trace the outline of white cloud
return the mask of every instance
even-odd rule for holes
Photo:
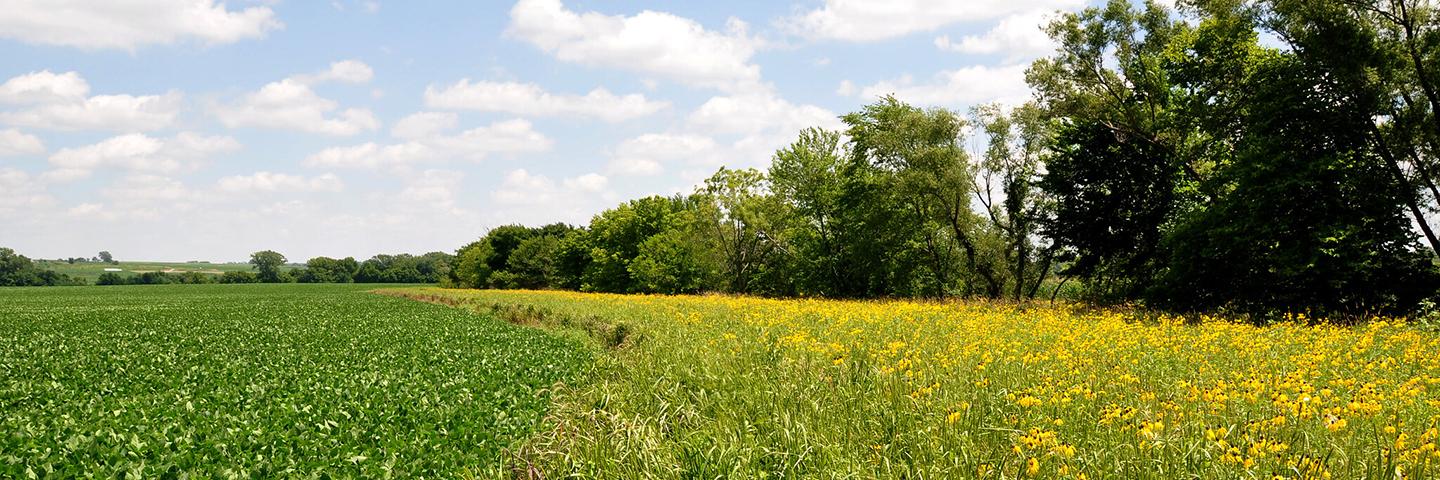
[[[608,167],[611,172],[624,175],[657,175],[665,170],[665,164],[676,163],[694,163],[711,164],[718,161],[719,145],[710,137],[701,135],[680,133],[676,134],[658,133],[651,133],[628,139],[620,143],[611,155],[611,160]]]
[[[888,39],[919,32],[931,31],[954,23],[986,21],[1018,13],[1039,10],[1073,9],[1085,6],[1085,0],[1019,0],[997,1],[955,0],[826,0],[825,6],[782,20],[784,28],[808,38],[864,42]]]
[[[24,133],[14,129],[0,130],[0,156],[7,156],[41,154],[45,152],[46,148],[41,140],[36,136]]]
[[[263,171],[248,175],[240,175],[221,178],[217,183],[218,190],[235,193],[265,192],[338,192],[343,190],[344,186],[342,181],[336,176],[328,173],[308,178],[302,176]]]
[[[51,206],[54,202],[54,198],[44,191],[42,183],[37,181],[24,171],[10,168],[0,168],[0,215],[8,215],[27,212],[37,208]]]
[[[410,140],[414,140],[435,137],[446,131],[456,128],[459,119],[457,114],[449,112],[419,112],[407,116],[398,121],[391,129],[391,133],[394,137]]]
[[[609,183],[608,178],[602,175],[595,173],[589,173],[575,177],[564,179],[563,184],[565,188],[590,193],[596,193],[604,191]]]
[[[623,200],[608,188],[608,179],[598,173],[589,173],[556,181],[549,177],[523,169],[516,169],[506,173],[489,196],[495,207],[483,211],[489,226],[511,223],[520,223],[532,225],[560,221],[580,224],[584,223],[596,213],[596,207],[609,207]]]
[[[983,35],[969,35],[962,38],[957,42],[952,42],[948,34],[935,38],[935,45],[942,50],[973,54],[1003,54],[1007,62],[1012,62],[1039,57],[1054,52],[1056,46],[1045,32],[1044,27],[1051,19],[1053,12],[1041,10],[1016,14],[1005,18]]]
[[[68,180],[85,177],[102,168],[116,168],[128,171],[170,173],[191,170],[211,155],[238,150],[241,146],[234,138],[220,136],[205,136],[188,132],[184,132],[167,139],[160,139],[141,134],[129,134],[113,137],[91,145],[62,149],[49,157],[49,163],[56,168],[45,175],[48,180]]]
[[[443,162],[456,159],[467,160],[478,160],[492,154],[514,154],[547,151],[553,142],[535,129],[529,121],[517,119],[496,122],[487,126],[470,129],[453,135],[446,135],[441,132],[454,125],[443,117],[433,116],[419,117],[412,115],[405,124],[405,131],[399,132],[412,137],[408,142],[384,145],[371,142],[355,146],[327,148],[305,159],[304,164],[315,167],[362,168],[399,167],[422,162]]]
[[[0,103],[17,104],[38,104],[62,102],[82,102],[89,93],[90,85],[75,71],[58,74],[45,70],[21,75],[12,78],[0,85]]]
[[[455,171],[431,169],[423,172],[418,176],[409,180],[398,196],[398,200],[414,207],[425,208],[435,208],[451,210],[456,209],[457,193],[464,177],[463,173]]]
[[[347,136],[379,129],[379,121],[369,109],[351,108],[336,112],[338,106],[336,102],[320,97],[304,82],[292,77],[265,85],[258,91],[246,95],[239,101],[231,104],[218,106],[214,109],[215,116],[227,127],[251,127],[284,129],[339,136]]]
[[[603,88],[592,89],[587,95],[556,94],[545,91],[538,85],[531,83],[478,81],[473,83],[465,78],[443,89],[433,86],[427,87],[425,94],[426,105],[432,108],[451,109],[463,109],[509,113],[526,116],[578,116],[598,118],[610,122],[617,122],[650,115],[668,107],[670,103],[662,101],[650,101],[640,94],[616,95]]]
[[[766,93],[712,97],[689,115],[687,121],[691,127],[707,132],[752,134],[770,131],[782,131],[788,133],[798,133],[801,129],[817,126],[833,128],[838,126],[837,116],[833,112],[817,106],[793,104],[773,94]]]
[[[87,96],[91,87],[76,71],[56,74],[45,70],[13,77],[0,86],[0,103],[25,105],[26,109],[0,112],[0,123],[43,129],[70,130],[148,131],[165,128],[171,125],[178,114],[183,96],[176,91],[161,95],[134,96],[130,95],[105,95]]]
[[[129,174],[101,191],[101,195],[117,202],[133,205],[155,202],[159,203],[182,202],[179,208],[187,208],[189,203],[204,198],[204,193],[186,186],[178,180],[156,174]],[[147,211],[153,213],[153,209]]]
[[[524,169],[509,171],[496,191],[492,192],[492,198],[499,203],[504,204],[544,203],[552,200],[556,192],[555,182],[544,176],[531,174]]]
[[[974,66],[941,72],[929,83],[917,84],[908,74],[895,80],[877,82],[860,90],[859,97],[870,100],[889,94],[895,95],[899,100],[914,104],[963,108],[982,103],[997,102],[1014,105],[1028,101],[1031,92],[1025,81],[1026,64],[1017,64],[1002,67]]]
[[[802,129],[812,127],[839,129],[840,123],[835,113],[815,105],[797,105],[768,92],[714,96],[688,115],[684,123],[667,132],[645,134],[622,141],[610,153],[608,172],[619,175],[658,175],[676,166],[684,182],[697,181],[709,176],[719,165],[741,168],[751,167],[764,168],[775,150],[793,141]]]
[[[75,0],[4,0],[0,7],[0,36],[37,44],[68,46],[89,49],[134,49],[141,46],[193,40],[205,44],[224,44],[252,38],[262,38],[267,32],[283,27],[269,6],[256,6],[235,10],[213,0],[131,0],[122,2]]]
[[[293,77],[298,83],[313,84],[335,81],[344,83],[361,84],[368,82],[373,78],[373,69],[363,62],[356,60],[344,60],[331,63],[328,70],[320,73],[307,75],[300,75]]]
[[[693,20],[667,13],[646,10],[632,16],[608,15],[595,12],[577,13],[568,9],[558,0],[520,0],[510,11],[511,22],[506,34],[530,43],[564,61],[633,71],[646,75],[668,78],[689,85],[733,91],[757,88],[760,81],[760,67],[750,61],[761,41],[750,36],[744,23],[735,19],[730,20],[724,33],[708,30]]]

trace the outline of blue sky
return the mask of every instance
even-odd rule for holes
[[[1022,69],[1050,46],[1037,26],[1056,11],[1082,8],[1084,0],[842,0],[699,2],[537,0],[461,2],[136,0],[125,2],[0,0],[0,133],[0,244],[36,258],[88,256],[103,248],[123,259],[232,261],[271,248],[299,261],[316,255],[368,257],[377,253],[450,251],[501,224],[586,223],[592,215],[627,198],[687,191],[720,166],[765,167],[772,152],[808,126],[836,127],[836,117],[888,92],[912,103],[960,109],[984,102],[1016,103],[1027,98]]]

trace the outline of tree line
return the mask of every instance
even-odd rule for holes
[[[30,258],[16,253],[13,249],[0,247],[0,287],[17,286],[66,286],[85,285],[85,280],[58,273],[52,270],[39,268]]]
[[[299,266],[291,266],[283,254],[267,250],[253,253],[250,259],[251,271],[227,271],[218,275],[194,271],[176,272],[151,271],[131,274],[116,272],[104,272],[97,277],[94,285],[230,284],[255,283],[450,283],[455,256],[441,252],[432,252],[417,256],[408,254],[380,254],[362,262],[350,257],[342,258],[316,257]],[[0,248],[0,286],[78,286],[87,284],[86,280],[42,268],[29,258],[19,254],[8,248]],[[115,263],[108,252],[101,252],[105,263]]]
[[[96,285],[202,284],[212,283],[227,284],[266,283],[428,283],[433,284],[448,280],[454,256],[441,252],[433,252],[418,256],[407,254],[380,254],[362,262],[350,257],[341,258],[315,257],[300,266],[291,266],[284,255],[270,249],[253,253],[249,261],[252,271],[227,271],[217,275],[194,272],[146,272],[129,276],[107,271],[97,279]]]
[[[965,112],[919,108],[888,96],[842,117],[842,130],[808,129],[774,155],[768,171],[722,169],[691,194],[635,199],[596,215],[587,226],[500,227],[458,251],[452,282],[465,287],[571,289],[596,292],[659,293],[723,292],[779,296],[874,297],[975,297],[1020,300],[1055,294],[1067,285],[1085,300],[1103,303],[1133,302],[1174,311],[1225,311],[1258,316],[1299,311],[1322,315],[1401,314],[1411,311],[1440,287],[1436,263],[1440,243],[1426,216],[1437,212],[1440,139],[1440,17],[1430,3],[1411,0],[1195,0],[1181,2],[1177,12],[1156,3],[1113,2],[1061,16],[1046,27],[1059,48],[1026,71],[1034,100],[1012,109],[990,104]]]

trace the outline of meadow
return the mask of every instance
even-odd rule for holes
[[[166,286],[0,288],[0,478],[283,478],[453,478],[459,475],[501,476],[505,447],[528,436],[547,408],[551,386],[575,379],[590,368],[592,351],[578,339],[521,327],[471,312],[366,293],[373,285],[176,285]]]
[[[1182,319],[1075,307],[1030,307],[1001,303],[933,303],[910,301],[771,300],[722,296],[636,296],[558,292],[404,288],[384,293],[462,307],[554,331],[590,333],[601,350],[592,381],[559,389],[544,428],[518,446],[512,462],[551,478],[1061,478],[1084,479],[1187,478],[1428,478],[1440,474],[1440,395],[1440,333],[1382,318],[1356,327],[1317,325],[1305,318],[1261,327],[1212,318]]]

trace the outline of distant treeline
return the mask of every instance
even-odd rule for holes
[[[320,257],[310,259],[302,266],[290,268],[284,255],[271,251],[253,253],[250,262],[253,271],[229,271],[218,275],[193,271],[181,272],[167,272],[153,271],[130,274],[117,272],[103,272],[96,280],[95,285],[225,284],[258,283],[446,283],[451,282],[451,270],[456,257],[439,251],[418,256],[407,254],[377,255],[361,263],[350,257],[339,259]],[[75,286],[88,284],[85,280],[38,267],[32,260],[7,248],[0,248],[0,286]]]
[[[51,270],[38,268],[30,258],[18,254],[12,249],[0,247],[0,287],[11,286],[63,286],[86,285],[84,280],[57,273]]]
[[[468,287],[573,289],[606,292],[727,292],[781,296],[1034,298],[1073,285],[1084,299],[1104,303],[1133,302],[1174,311],[1255,314],[1254,319],[1291,311],[1340,316],[1409,313],[1437,294],[1439,238],[1429,223],[1440,199],[1440,10],[1407,2],[1349,2],[1334,0],[1184,1],[1180,15],[1157,2],[1110,1],[1107,5],[1060,16],[1046,28],[1058,50],[1032,64],[1026,76],[1035,100],[1012,110],[986,105],[966,113],[917,108],[888,97],[843,117],[843,131],[804,130],[795,143],[775,153],[768,171],[722,169],[693,194],[636,199],[595,216],[588,226],[500,227],[459,251],[454,282]]]
[[[317,257],[308,260],[304,266],[287,269],[287,258],[273,250],[253,253],[250,262],[254,271],[230,271],[217,275],[194,272],[146,272],[133,275],[124,275],[107,271],[97,279],[96,285],[202,284],[209,283],[233,284],[258,283],[437,283],[448,278],[455,257],[441,252],[433,252],[418,256],[407,254],[377,255],[361,263],[350,257],[340,259]]]

